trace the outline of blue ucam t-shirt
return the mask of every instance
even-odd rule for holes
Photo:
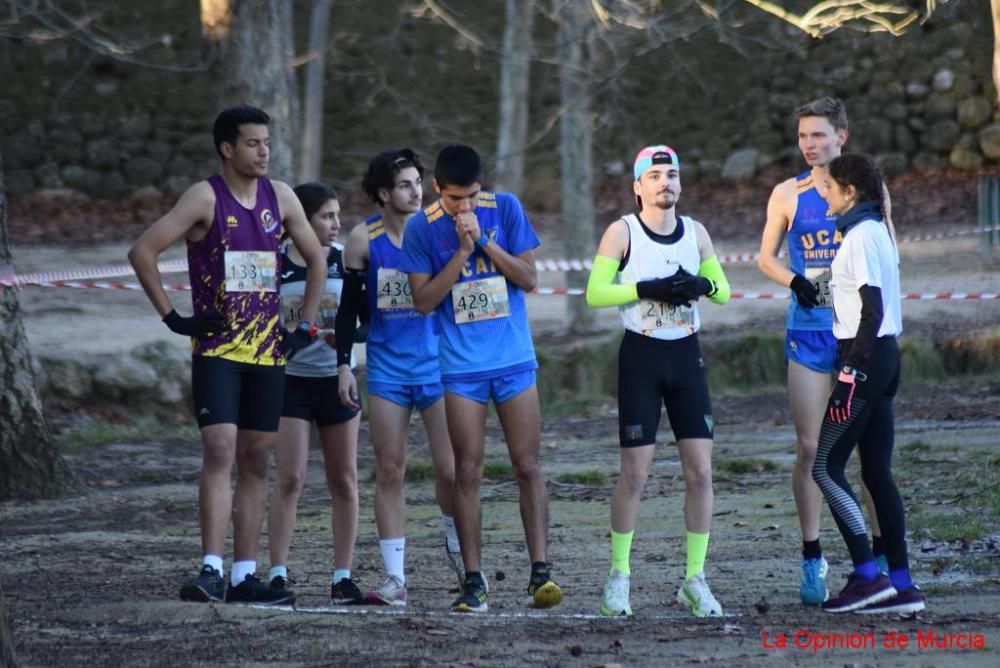
[[[367,293],[371,315],[370,327],[366,345],[367,376],[370,381],[407,385],[420,385],[440,382],[437,313],[424,316],[414,310],[407,277],[398,269],[401,256],[401,249],[396,247],[386,232],[381,214],[366,219],[369,249],[369,265],[367,275]]]
[[[483,250],[477,248],[469,258],[456,283],[436,309],[441,330],[440,359],[443,381],[473,381],[537,367],[527,314],[524,290],[506,279]],[[405,230],[400,268],[403,272],[438,275],[460,248],[454,218],[446,213],[439,201],[410,217]],[[516,256],[537,248],[540,242],[516,197],[506,193],[480,192],[475,212],[482,231],[496,244],[510,254]]]
[[[829,205],[818,192],[810,170],[797,176],[797,203],[796,212],[787,233],[790,270],[818,284],[820,291],[820,306],[809,308],[799,305],[793,290],[787,316],[786,328],[791,330],[832,331],[832,300],[829,287],[832,261],[841,242],[841,235],[836,228],[837,216],[828,213]]]

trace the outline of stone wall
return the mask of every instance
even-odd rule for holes
[[[934,165],[973,170],[1000,161],[1000,127],[993,122],[995,96],[990,74],[992,38],[987,4],[960,0],[942,6],[929,23],[912,28],[903,38],[841,31],[815,41],[774,19],[758,15],[751,29],[723,34],[709,28],[631,60],[610,84],[594,85],[595,156],[607,176],[623,175],[628,160],[643,143],[666,141],[680,152],[686,178],[747,178],[764,166],[798,160],[791,109],[815,96],[833,94],[845,98],[851,119],[850,149],[874,153],[888,175]],[[0,38],[4,93],[0,106],[0,144],[8,188],[13,195],[41,189],[66,188],[109,199],[153,190],[174,196],[218,167],[209,132],[215,109],[213,80],[206,71],[187,71],[201,59],[197,11],[187,5],[139,0],[101,19],[124,31],[131,25],[155,26],[169,36],[141,56],[157,67],[113,61],[66,39],[43,44]],[[430,155],[444,142],[460,140],[477,145],[489,159],[496,135],[497,54],[490,49],[469,53],[449,28],[401,11],[401,3],[385,1],[399,13],[394,48],[372,53],[387,21],[356,2],[335,9],[332,47],[328,55],[323,178],[356,187],[367,156],[387,145],[407,143]],[[559,107],[553,67],[540,62],[533,65],[532,132]],[[550,184],[558,169],[555,130],[541,137],[528,152],[529,181]],[[455,8],[479,8],[478,33],[499,42],[503,3],[456,0]],[[538,29],[541,52],[554,27],[541,21]],[[297,7],[303,36],[306,9]]]

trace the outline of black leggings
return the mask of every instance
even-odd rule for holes
[[[873,500],[890,570],[907,569],[904,509],[891,472],[891,461],[894,444],[893,401],[898,388],[900,375],[900,354],[895,336],[878,338],[872,349],[867,366],[863,371],[867,376],[866,380],[856,382],[849,420],[843,423],[833,423],[825,415],[820,434],[812,475],[823,494],[846,543],[855,566],[873,560],[873,555],[868,540],[864,516],[845,475],[846,463],[854,447],[858,446],[863,481]],[[845,350],[851,341],[841,341],[841,351]]]

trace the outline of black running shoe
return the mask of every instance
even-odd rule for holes
[[[221,574],[209,565],[204,565],[198,576],[182,586],[180,593],[181,600],[199,602],[224,602],[226,593],[226,586]]]
[[[533,568],[527,589],[529,596],[528,606],[535,608],[549,608],[559,604],[563,598],[561,588],[551,579],[549,565],[543,567]]]
[[[289,591],[296,582],[294,579],[289,576],[279,576],[274,577],[270,580],[269,585],[272,589],[280,591]]]
[[[487,612],[488,587],[484,577],[478,573],[466,573],[461,595],[454,601],[451,607],[451,612],[474,613]]]
[[[349,578],[343,578],[336,583],[331,585],[331,604],[336,605],[355,605],[364,603],[365,599],[364,595],[354,582]]]
[[[229,585],[226,595],[226,603],[241,603],[261,605],[292,605],[295,600],[295,594],[289,589],[276,589],[258,579],[254,574],[248,574],[242,583],[236,586]]]

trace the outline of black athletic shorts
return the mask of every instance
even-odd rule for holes
[[[285,381],[284,366],[267,366],[238,362],[218,357],[192,356],[192,391],[195,414],[200,428],[216,424],[236,424],[239,429],[276,432],[278,427]]]
[[[346,406],[341,402],[338,391],[338,380],[336,376],[328,377],[303,377],[288,374],[286,377],[284,403],[281,413],[282,417],[297,418],[316,423],[320,427],[335,425],[348,421],[358,414],[358,409]]]
[[[620,346],[618,373],[618,396],[620,444],[623,448],[654,444],[663,404],[665,405],[675,439],[712,439],[714,425],[704,362],[696,334],[677,340],[659,340],[627,330]]]

